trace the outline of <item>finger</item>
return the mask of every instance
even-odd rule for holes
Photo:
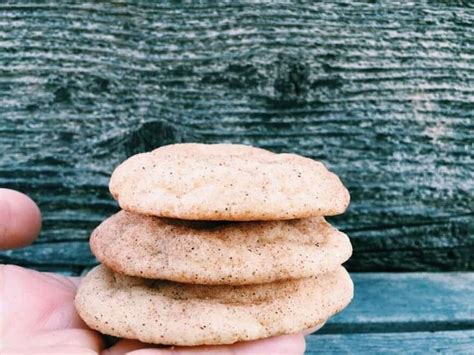
[[[0,300],[0,327],[3,345],[8,346],[32,348],[45,348],[71,346],[92,349],[97,353],[103,348],[102,336],[98,333],[89,329],[78,315],[74,306],[74,297],[76,293],[77,286],[69,279],[60,275],[39,272],[12,265],[0,265],[0,289],[2,293]],[[31,352],[24,350],[23,354]]]
[[[146,344],[136,340],[126,339],[122,339],[109,348],[103,351],[101,355],[120,355],[127,354],[135,350],[142,349],[151,349],[154,345]]]
[[[76,285],[67,278],[58,275],[43,273],[11,265],[0,266],[0,287],[3,291],[0,300],[0,305],[3,310],[1,314],[4,323],[9,325],[2,331],[5,338],[13,337],[17,334],[24,334],[33,330],[38,331],[51,331],[64,329],[79,328],[88,329],[77,314],[74,305],[74,299],[76,292]]]
[[[158,349],[146,348],[129,352],[127,355],[172,355],[219,354],[247,355],[266,354],[303,354],[305,350],[305,341],[302,334],[288,335],[247,342],[242,342],[230,345],[207,346],[187,347],[176,347],[165,349]]]
[[[36,203],[27,196],[17,191],[6,189],[0,189],[0,249],[19,248],[31,244],[37,237],[41,228],[41,213]]]
[[[36,348],[61,348],[65,347],[78,348],[85,348],[89,350],[94,350],[97,354],[103,347],[103,343],[101,335],[93,330],[79,329],[61,329],[61,330],[38,332],[26,337],[22,337],[21,341],[16,341],[14,348],[18,350],[23,349],[26,353],[30,353],[25,349]]]
[[[74,346],[67,346],[60,346],[62,347],[55,346],[39,347],[35,346],[25,349],[18,349],[10,348],[2,349],[2,355],[26,355],[24,354],[33,355],[62,355],[66,354],[89,355],[95,355],[99,354],[99,352],[82,346],[78,347]]]

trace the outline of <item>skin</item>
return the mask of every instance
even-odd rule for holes
[[[105,338],[99,333],[88,328],[75,311],[74,298],[81,278],[65,277],[50,273],[43,273],[12,265],[0,265],[0,351],[1,355],[26,354],[103,354],[107,355],[126,354],[136,355],[181,354],[303,354],[305,349],[304,334],[299,334],[282,336],[265,339],[222,346],[161,348],[133,340],[120,339],[114,345],[107,347]],[[0,189],[0,249],[10,249],[26,246],[35,240],[41,228],[41,215],[38,207],[28,196],[12,190]]]

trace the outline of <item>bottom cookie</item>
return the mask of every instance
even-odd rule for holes
[[[342,266],[331,272],[315,277],[256,285],[236,286],[213,286],[182,284],[168,281],[144,279],[117,274],[101,265],[92,270],[81,282],[75,301],[78,313],[88,326],[105,334],[138,340],[149,343],[186,346],[199,345],[228,344],[286,334],[296,333],[315,326],[341,310],[349,303],[353,295],[353,284],[348,274]]]

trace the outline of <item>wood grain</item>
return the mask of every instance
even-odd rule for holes
[[[355,295],[351,304],[342,312],[331,319],[318,333],[345,333],[394,332],[457,330],[466,329],[474,329],[474,273],[453,272],[449,273],[351,273],[355,287]]]
[[[474,307],[472,301],[474,297],[474,273],[356,273],[351,275],[355,284],[355,296],[353,302],[342,312],[334,317],[318,332],[307,337],[307,354],[401,354],[421,354],[432,353],[455,354],[471,354],[474,349]]]
[[[81,268],[94,263],[85,242],[94,226],[117,209],[106,188],[109,175],[117,164],[131,154],[176,141],[233,142],[252,144],[278,151],[291,151],[322,160],[343,178],[353,197],[348,213],[332,221],[350,234],[356,251],[348,265],[351,270],[474,270],[474,226],[473,116],[474,108],[474,8],[465,1],[438,1],[407,3],[384,1],[369,3],[347,1],[308,5],[166,5],[143,1],[114,2],[52,2],[48,1],[3,1],[0,8],[0,186],[18,189],[36,198],[46,219],[40,241],[29,249],[0,253],[0,262],[12,262],[50,269]]]

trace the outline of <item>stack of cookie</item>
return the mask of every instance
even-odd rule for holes
[[[93,233],[91,239],[91,250],[102,264],[91,271],[82,281],[76,297],[76,306],[80,315],[89,326],[103,333],[150,343],[181,345],[225,344],[303,331],[323,323],[350,302],[353,292],[352,282],[341,264],[350,257],[352,249],[348,237],[330,226],[322,217],[342,213],[349,203],[349,195],[337,176],[327,170],[321,163],[293,154],[275,154],[265,150],[241,145],[177,144],[130,157],[114,171],[110,183],[110,191],[123,210],[103,222]]]

